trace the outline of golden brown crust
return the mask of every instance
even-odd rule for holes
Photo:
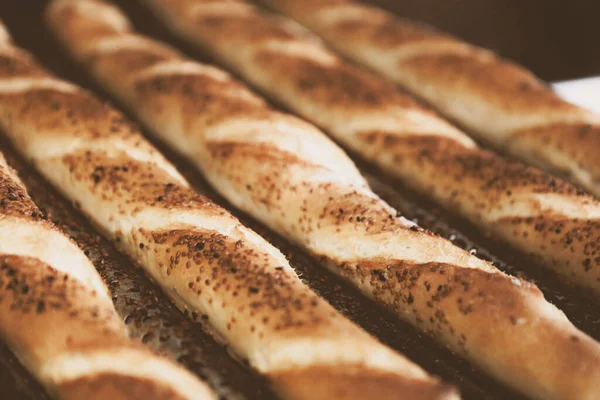
[[[373,374],[359,366],[355,367],[350,366],[342,370],[334,371],[322,367],[284,371],[269,376],[275,387],[284,397],[293,400],[308,398],[316,400],[325,400],[329,399],[346,400],[360,398],[372,398],[382,400],[391,400],[401,398],[406,400],[449,399],[456,397],[456,393],[451,387],[433,387],[416,384],[408,380],[404,382],[400,381],[393,376],[385,373]],[[293,387],[293,392],[288,389]]]
[[[456,89],[476,90],[479,96],[486,98],[496,106],[508,111],[521,111],[528,108],[535,109],[542,107],[552,108],[558,111],[562,109],[570,109],[572,106],[565,102],[549,89],[548,85],[526,72],[523,68],[504,60],[497,59],[492,62],[487,58],[476,58],[468,54],[423,54],[402,62],[403,66],[409,70],[418,71],[427,81],[439,81],[454,82]]]
[[[491,230],[503,239],[544,264],[552,266],[558,274],[573,282],[584,282],[586,287],[597,288],[600,283],[600,271],[598,267],[597,250],[600,245],[600,225],[597,219],[571,217],[557,212],[545,204],[544,197],[564,196],[574,200],[574,207],[597,207],[596,200],[573,186],[540,171],[517,162],[508,162],[487,151],[476,149],[467,149],[450,139],[442,139],[434,135],[396,136],[380,132],[367,132],[360,137],[366,153],[378,152],[380,157],[385,157],[396,166],[398,173],[409,186],[429,194],[443,203],[446,208],[464,215],[470,215],[470,219],[477,221],[494,220]],[[525,213],[519,212],[518,204],[528,205]],[[505,211],[512,206],[517,212]]]
[[[171,59],[171,55],[160,52],[146,53],[148,52],[135,52],[128,50],[118,51],[109,54],[96,60],[99,64],[98,67],[104,69],[111,68],[111,75],[120,76],[125,80],[134,71],[135,71],[150,67],[164,61]]]
[[[384,12],[371,7],[369,18],[356,19],[352,18],[342,19],[333,24],[325,26],[318,25],[322,29],[327,29],[328,34],[346,38],[350,42],[354,43],[358,41],[362,43],[375,42],[381,47],[392,49],[399,44],[416,44],[433,40],[437,42],[448,41],[454,41],[453,37],[437,30],[434,27],[404,19],[398,18],[403,22],[400,24]],[[259,3],[290,16],[308,26],[315,23],[312,17],[319,12],[338,9],[353,11],[353,7],[356,3],[351,0],[329,0],[325,1],[315,0],[298,1],[294,0],[255,0]],[[356,9],[355,13],[360,13],[364,9]]]
[[[519,375],[514,378],[518,386],[529,386],[537,398],[586,398],[597,390],[590,382],[597,381],[599,372],[597,366],[600,359],[600,348],[594,340],[572,328],[564,315],[555,312],[535,286],[501,274],[490,274],[483,271],[461,268],[454,265],[433,263],[417,265],[400,262],[393,264],[388,263],[344,265],[345,272],[361,286],[369,286],[377,299],[383,300],[395,311],[403,314],[421,329],[437,337],[444,337],[447,344],[454,350],[467,355],[488,354],[487,360],[480,364],[489,372],[498,374],[509,365],[519,366]],[[539,343],[546,343],[562,350],[556,353],[535,347]],[[532,375],[541,376],[546,383],[539,385],[531,380]],[[486,323],[495,329],[482,329],[479,325],[484,314]],[[502,361],[498,364],[498,351],[503,354]],[[507,351],[518,346],[521,351]],[[573,374],[569,379],[565,379],[565,373]],[[558,369],[547,366],[561,364]]]
[[[167,283],[170,279],[180,295],[204,297],[208,304],[218,304],[223,310],[234,309],[233,315],[225,324],[225,331],[235,333],[244,330],[249,332],[246,341],[267,341],[275,335],[279,338],[288,337],[292,339],[305,336],[317,341],[318,337],[326,338],[334,331],[339,330],[341,316],[328,306],[306,287],[300,283],[295,275],[281,265],[272,273],[271,257],[245,242],[215,232],[188,229],[180,230],[149,231],[141,229],[136,235],[142,255],[169,251],[170,257],[163,257],[162,274]],[[210,322],[212,317],[195,310],[183,308],[192,320]],[[238,348],[240,344],[232,343],[233,348]],[[173,281],[180,280],[180,284]]]
[[[294,34],[280,26],[267,25],[257,24],[243,15],[237,16],[206,15],[208,16],[198,16],[198,21],[209,26],[214,35],[227,35],[230,42],[244,42],[249,41],[255,44],[272,39],[285,41],[294,39]]]
[[[200,210],[210,215],[221,215],[224,210],[192,190],[180,185],[177,179],[166,176],[162,170],[152,163],[140,163],[124,152],[113,154],[97,151],[81,150],[64,156],[58,162],[66,169],[70,170],[70,179],[82,185],[91,194],[95,196],[101,196],[103,200],[109,203],[118,204],[118,214],[122,215],[127,214],[136,215],[150,208],[166,210]]]
[[[374,373],[385,372],[399,381],[409,378],[419,385],[436,388],[441,384],[403,357],[392,352],[342,316],[303,283],[280,252],[246,227],[225,210],[194,192],[163,158],[133,129],[124,137],[108,134],[107,115],[98,115],[93,127],[80,122],[58,134],[46,125],[34,124],[38,142],[28,140],[17,127],[12,127],[11,138],[26,141],[19,149],[33,149],[34,161],[42,169],[55,172],[45,174],[100,227],[112,238],[120,249],[134,259],[192,320],[209,323],[215,332],[240,356],[261,373],[269,374],[299,366],[308,368],[320,366],[335,370],[351,363]],[[265,116],[268,111],[265,102],[250,94],[240,98],[234,95],[238,86],[228,75],[215,69],[197,67],[166,46],[153,45],[151,41],[127,30],[118,35],[98,33],[101,29],[79,36],[69,27],[55,32],[67,44],[78,37],[83,39],[70,48],[79,58],[96,71],[103,71],[103,83],[117,78],[129,88],[126,100],[135,99],[148,106],[147,111],[161,116],[171,111],[170,103],[162,101],[175,94],[184,93],[183,110],[187,115],[181,125],[193,132],[200,123],[210,126],[219,126],[231,115],[241,118]],[[116,10],[102,2],[62,0],[53,3],[49,11],[49,19],[62,25],[71,19],[74,9],[78,16],[77,29],[86,29],[84,21],[90,18],[92,27],[103,13],[109,26],[122,17],[114,17]],[[79,131],[100,130],[99,137],[88,139],[77,147],[52,156],[35,150],[43,140],[57,147],[62,134],[75,138],[90,135]],[[173,76],[168,73],[176,63],[185,73]],[[34,87],[25,93],[14,93],[15,97],[36,96]],[[26,106],[21,99],[15,99],[17,115]],[[296,386],[288,388],[290,395],[301,397]],[[0,109],[12,107],[3,103],[0,93]],[[72,96],[87,96],[77,89]],[[211,79],[199,78],[199,70]],[[220,158],[228,151],[224,148],[219,150]],[[255,136],[259,137],[262,130],[257,128]],[[95,7],[98,13],[85,11]]]
[[[106,373],[91,377],[84,377],[64,382],[60,386],[60,391],[66,394],[63,398],[67,400],[87,399],[92,400],[114,400],[147,399],[182,400],[187,399],[176,392],[169,386],[151,380],[125,376],[110,373]]]
[[[159,75],[144,79],[136,80],[134,87],[136,102],[143,103],[143,99],[151,95],[156,96],[157,92],[166,97],[172,94],[184,93],[185,97],[182,100],[181,114],[191,116],[185,121],[187,129],[191,129],[193,125],[198,123],[198,118],[204,118],[203,123],[207,125],[217,125],[226,118],[237,117],[260,118],[268,118],[270,113],[264,102],[250,102],[233,97],[220,96],[219,93],[230,89],[231,85],[226,82],[219,82],[212,78],[194,75],[181,75]],[[163,112],[167,107],[151,110],[155,112]]]
[[[600,182],[600,166],[597,160],[597,150],[600,146],[600,125],[587,123],[556,123],[554,124],[537,126],[515,131],[512,135],[519,144],[518,146],[511,141],[508,145],[513,153],[519,153],[522,158],[540,166],[547,165],[547,168],[557,175],[572,179],[572,165],[575,161],[577,166],[589,173],[590,179],[595,183]],[[556,158],[557,153],[561,155],[561,159]]]
[[[397,24],[389,20],[382,21],[376,20],[366,24],[361,21],[351,20],[347,20],[339,23],[332,27],[336,34],[347,36],[349,40],[376,41],[380,46],[385,47],[394,48],[398,43],[407,44],[416,44],[430,40],[440,41],[446,39],[437,32],[429,27],[421,25],[413,24],[408,21],[402,24]]]
[[[409,184],[411,188],[429,196],[450,210],[456,211],[486,231],[490,231],[520,250],[537,258],[567,281],[600,292],[600,266],[586,254],[573,253],[573,249],[600,240],[600,231],[591,233],[592,239],[574,239],[573,247],[556,246],[556,238],[543,232],[531,234],[506,223],[510,219],[540,218],[549,226],[564,222],[577,225],[600,216],[600,203],[566,183],[518,163],[508,161],[479,148],[464,134],[395,89],[386,81],[341,61],[313,40],[254,10],[245,7],[243,12],[235,13],[222,8],[215,10],[202,1],[197,1],[194,10],[178,14],[167,6],[162,7],[167,15],[179,16],[174,28],[183,30],[189,39],[196,40],[256,85],[306,118],[322,127],[347,146]],[[521,110],[532,104],[542,103],[554,108],[564,103],[533,76],[524,77],[519,68],[497,63],[497,71],[488,75],[491,55],[481,55],[473,62],[467,61],[470,50],[455,54],[427,54],[411,59],[433,79],[438,79],[438,62],[446,65],[447,80],[460,87],[478,82],[506,107]],[[596,145],[593,128],[584,126],[575,135],[550,135],[554,130],[542,129],[548,133],[542,157],[554,157],[555,153],[568,154],[577,159],[590,161]],[[161,106],[143,105],[141,99],[131,99],[147,116],[167,121],[174,108],[168,104],[184,101],[177,96],[183,89],[170,86],[168,93],[161,93]],[[271,40],[239,37],[233,39],[226,35],[223,26],[242,19],[267,35],[272,29],[288,31],[285,38],[273,34]],[[353,5],[325,6],[287,2],[281,9],[300,7],[302,16],[339,9],[343,17]],[[531,128],[518,133],[520,150],[531,137],[531,146],[544,135]],[[183,128],[206,126],[202,120],[186,117],[182,108],[180,113],[186,122]],[[218,96],[217,91],[209,90],[211,100],[217,103],[225,98],[230,102],[232,97]],[[167,81],[182,78],[177,73],[160,75],[159,80]],[[204,18],[218,16],[219,24],[206,24]],[[195,76],[185,79],[205,82],[208,78]],[[385,13],[376,18],[393,23]],[[519,92],[520,101],[508,100]],[[571,162],[565,162],[562,169],[569,170]],[[236,7],[247,6],[242,2],[232,2]],[[213,109],[207,109],[207,115],[217,115]],[[218,122],[223,122],[223,113],[219,113]],[[585,140],[588,146],[578,146]],[[259,114],[248,118],[262,118]]]
[[[409,184],[414,189],[432,197],[447,208],[456,211],[485,230],[493,232],[512,245],[542,261],[565,279],[593,290],[600,290],[600,264],[590,263],[588,255],[572,253],[573,247],[555,246],[555,239],[548,235],[517,232],[504,222],[513,218],[544,218],[546,224],[583,221],[598,218],[600,203],[580,193],[574,187],[516,163],[510,162],[478,148],[466,135],[452,127],[381,79],[344,63],[330,54],[325,58],[315,55],[326,51],[313,41],[297,34],[282,40],[277,34],[269,41],[239,37],[233,40],[223,34],[222,25],[227,25],[228,18],[253,22],[256,30],[269,31],[276,28],[284,30],[284,26],[251,9],[231,16],[222,9],[218,12],[206,11],[207,16],[219,16],[220,24],[204,24],[202,9],[206,3],[198,0],[196,11],[188,24],[185,20],[179,22],[190,37],[200,39],[202,44],[264,90],[310,120],[325,128],[340,141]],[[491,93],[506,93],[498,98],[510,98],[512,93],[527,94],[522,104],[513,101],[505,106],[522,109],[529,104],[542,101],[549,105],[562,102],[534,77],[523,78],[517,67],[501,68],[504,73],[488,75],[482,72],[490,57],[480,57],[478,63],[467,63],[462,53],[437,60],[453,67],[447,69],[448,75],[468,67],[470,79],[484,80]],[[181,102],[177,96],[183,89],[167,85],[169,93],[159,94],[166,99],[160,105],[142,105],[145,115],[161,114],[168,119],[170,101]],[[586,139],[594,141],[593,129],[585,127],[583,136],[565,143],[562,135],[555,135],[547,141],[557,145],[544,147],[549,157]],[[233,97],[218,96],[217,91],[210,89],[210,99],[216,103],[228,99],[217,119],[221,122]],[[575,157],[588,160],[594,152],[594,143],[589,143],[588,150],[578,147]],[[490,179],[495,186],[499,176],[510,177],[502,180],[503,189],[488,190]],[[202,120],[182,116],[189,121],[183,128],[202,126]],[[159,75],[161,82],[182,79],[179,74]],[[527,129],[519,135],[539,139],[541,134]],[[185,80],[205,82],[208,77],[188,76]],[[282,41],[298,45],[299,50],[289,51],[290,44],[273,45]],[[459,86],[464,81],[457,76],[451,79]],[[249,118],[271,118],[258,114]],[[593,240],[600,240],[599,232],[593,235]],[[207,114],[217,115],[214,110],[208,109]],[[132,99],[137,105],[143,102],[139,99]],[[489,166],[483,171],[478,171],[484,165]],[[313,6],[300,7],[305,11]],[[235,2],[238,7],[246,3]]]
[[[507,383],[534,397],[561,399],[587,396],[597,390],[597,375],[590,366],[598,364],[600,347],[572,326],[557,309],[545,301],[536,287],[498,272],[493,267],[403,219],[371,192],[346,156],[338,154],[321,132],[277,112],[242,117],[236,113],[224,118],[223,108],[206,109],[207,114],[197,118],[186,113],[188,105],[183,87],[170,86],[166,93],[149,87],[146,98],[132,96],[132,85],[110,77],[95,64],[79,58],[159,136],[198,165],[217,189],[233,203],[322,258],[333,271],[340,274],[401,316]],[[559,212],[571,221],[576,211],[592,216],[598,210],[596,201],[567,184],[516,163],[509,163],[479,148],[465,135],[368,74],[348,66],[301,33],[292,41],[275,36],[270,40],[227,36],[222,29],[228,19],[253,21],[264,32],[271,30],[266,24],[279,24],[237,0],[224,7],[201,1],[148,1],[168,21],[172,28],[210,51],[266,92],[309,119],[327,128],[340,140],[361,153],[387,163],[417,188],[431,191],[457,210],[461,207],[472,216],[484,218],[510,237],[514,228],[505,226],[504,216],[552,215]],[[138,72],[147,80],[149,75],[205,82],[209,77],[223,81],[198,63],[191,74],[188,61],[173,61],[168,68],[156,68]],[[235,90],[231,84],[209,94],[218,105],[230,98],[251,102],[249,92],[240,85]],[[552,246],[556,228],[541,227],[526,246]],[[594,273],[584,272],[580,264],[569,272],[581,270],[579,278],[588,285]],[[581,353],[572,343],[573,335],[585,342]],[[219,24],[207,24],[202,21],[217,14]],[[565,351],[579,353],[580,361],[564,355]],[[428,293],[426,287],[435,284],[436,293]],[[218,115],[218,123],[208,123],[213,115]],[[74,38],[63,38],[67,46]],[[572,246],[575,251],[582,239]]]
[[[354,109],[359,107],[369,109],[379,109],[383,107],[421,108],[411,98],[401,95],[389,84],[372,75],[356,69],[340,62],[333,65],[324,65],[309,59],[302,59],[292,55],[286,55],[274,50],[267,50],[257,53],[254,60],[261,69],[268,72],[275,80],[284,84],[294,85],[296,90],[301,91],[316,102],[344,109]]]
[[[123,117],[117,113],[106,104],[91,96],[42,88],[22,93],[0,93],[4,101],[13,105],[9,108],[3,109],[3,113],[6,118],[14,118],[25,119],[38,130],[52,130],[59,134],[74,126],[78,127],[77,136],[82,139],[97,139],[118,136],[125,138],[132,133],[134,129],[132,125],[127,123]]]
[[[3,53],[1,48],[0,51],[0,73],[3,76],[28,77],[36,77],[43,76],[47,73],[41,67],[32,60],[22,54],[21,57],[15,57],[15,53],[11,51],[10,55]]]
[[[77,280],[64,273],[59,272],[35,258],[2,254],[0,258],[0,306],[2,311],[4,331],[10,329],[10,333],[5,331],[3,336],[9,336],[14,347],[21,351],[30,352],[28,364],[42,364],[48,359],[59,356],[67,352],[89,352],[134,346],[127,337],[126,329],[113,307],[110,299],[90,290]]]
[[[88,397],[98,399],[129,398],[131,388],[121,384],[126,381],[131,387],[139,387],[149,399],[165,398],[164,393],[175,393],[177,398],[211,398],[210,392],[192,376],[129,339],[124,323],[115,310],[105,286],[93,266],[80,249],[49,221],[44,219],[40,211],[29,197],[22,183],[0,154],[0,338],[8,344],[20,360],[45,387],[58,398],[66,399],[77,398],[88,389]],[[165,378],[153,377],[151,369],[140,374],[130,369],[139,367],[141,363],[158,363]],[[189,384],[189,390],[179,390],[177,384]],[[190,396],[191,389],[198,391]],[[151,388],[161,388],[152,393]]]
[[[38,220],[42,218],[41,212],[29,197],[22,183],[10,177],[10,167],[7,166],[2,155],[0,163],[0,215],[11,216],[17,216],[34,220]]]
[[[128,21],[118,15],[111,14],[110,11],[106,12],[99,12],[90,7],[86,9],[84,5],[80,12],[84,12],[87,16],[86,20],[79,19],[79,14],[73,10],[66,9],[61,16],[63,20],[63,28],[69,31],[69,35],[78,35],[84,40],[83,44],[98,36],[110,36],[117,35],[121,32],[126,31],[130,29]],[[84,52],[85,46],[77,49],[78,52]],[[105,23],[106,18],[111,20],[110,24]]]
[[[596,153],[600,150],[599,134],[600,118],[563,100],[546,84],[525,68],[446,34],[436,31],[425,25],[395,17],[378,9],[349,0],[331,0],[320,2],[285,0],[259,0],[293,17],[317,33],[331,45],[348,57],[366,65],[398,83],[477,135],[483,140],[524,160],[552,172],[559,172],[596,195],[600,194],[599,173],[596,161],[572,149]],[[550,136],[570,138],[562,147],[548,150],[546,144]],[[593,140],[571,135],[581,125],[591,125],[589,136],[594,136]]]

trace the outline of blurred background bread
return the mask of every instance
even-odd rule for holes
[[[445,1],[431,0],[368,0],[364,2],[382,6],[401,16],[424,21],[458,36],[468,41],[494,50],[506,57],[513,58],[535,72],[546,81],[556,81],[600,74],[600,52],[596,51],[598,34],[597,16],[600,12],[600,2],[593,0],[483,0],[449,0]]]

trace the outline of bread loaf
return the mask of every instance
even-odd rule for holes
[[[247,4],[234,2],[224,11],[213,3],[188,5],[190,10],[175,14],[177,2],[170,2],[172,20],[177,19],[176,26],[185,31],[188,38],[197,37],[203,46],[255,85],[304,117],[322,127],[343,144],[402,180],[411,188],[432,198],[445,208],[458,213],[486,232],[490,232],[554,271],[566,281],[600,294],[600,221],[600,202],[567,183],[521,163],[511,162],[480,148],[466,135],[395,89],[387,82],[342,61],[305,33],[301,33],[289,22],[270,19],[251,10]]]
[[[529,71],[513,62],[499,57],[491,52],[469,44],[425,25],[396,17],[380,9],[349,0],[257,0],[295,18],[318,34],[332,46],[348,57],[367,66],[398,83],[466,128],[484,142],[549,171],[566,177],[600,197],[600,165],[595,158],[600,149],[600,116],[563,100],[546,84]]]
[[[485,232],[489,232],[551,269],[566,281],[600,294],[600,202],[571,185],[535,169],[507,160],[480,148],[465,134],[397,90],[388,82],[344,62],[318,43],[317,39],[301,32],[289,21],[278,21],[257,13],[246,3],[234,2],[224,9],[212,2],[195,4],[175,1],[170,3],[163,16],[171,15],[174,27],[184,31],[187,38],[198,38],[202,46],[272,97],[324,129],[341,143],[405,182],[409,187],[431,198],[450,211],[458,213]]]
[[[191,319],[209,322],[215,332],[233,351],[270,380],[276,390],[286,399],[365,398],[372,387],[378,387],[382,398],[392,398],[402,391],[410,399],[452,399],[457,397],[456,392],[430,377],[420,368],[383,345],[338,313],[302,282],[280,252],[218,205],[193,191],[172,165],[118,112],[82,89],[53,77],[43,70],[28,56],[3,53],[11,69],[0,69],[0,125],[22,153],[125,253],[135,260]],[[105,15],[100,9],[91,9],[91,16],[98,17]]]
[[[47,15],[50,26],[68,51],[148,126],[151,131],[197,165],[216,188],[233,203],[321,258],[324,264],[401,317],[507,383],[536,398],[563,399],[592,399],[599,391],[600,346],[578,330],[530,284],[504,274],[483,261],[407,221],[372,192],[350,160],[318,129],[292,116],[275,111],[223,71],[186,59],[173,48],[134,33],[117,10],[101,2],[64,0],[54,3]],[[149,1],[173,28],[185,30],[188,35],[213,43],[220,56],[254,71],[262,69],[250,56],[260,45],[269,46],[273,62],[304,51],[311,44],[286,42],[289,32],[265,19],[244,3],[234,2],[168,1]],[[301,56],[319,65],[340,65],[339,61],[322,49]],[[290,82],[279,76],[269,86],[289,87]],[[314,89],[324,97],[341,98],[343,94]],[[337,81],[333,72],[314,79]]]
[[[161,357],[155,355],[141,345],[129,339],[125,325],[115,310],[105,285],[91,263],[79,248],[49,221],[45,219],[29,197],[20,180],[7,165],[4,156],[0,155],[0,339],[6,342],[21,362],[53,397],[60,399],[123,400],[134,398],[155,399],[216,399],[207,386],[182,368]],[[6,64],[1,62],[0,70],[4,72]],[[2,47],[0,60],[5,61]]]

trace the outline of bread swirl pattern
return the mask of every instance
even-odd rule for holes
[[[596,199],[565,182],[518,163],[508,161],[488,151],[480,149],[468,136],[397,90],[388,82],[342,61],[291,22],[271,19],[254,11],[248,4],[236,1],[224,8],[209,1],[163,3],[164,16],[174,22],[172,27],[183,31],[186,37],[198,40],[204,47],[262,90],[312,122],[323,128],[343,144],[405,182],[409,187],[432,198],[444,207],[460,214],[485,231],[490,232],[551,269],[566,280],[600,294],[600,204]],[[158,0],[148,4],[163,4]]]
[[[503,274],[486,263],[400,217],[371,191],[350,161],[323,133],[296,118],[270,109],[263,101],[220,70],[186,59],[169,47],[136,34],[129,29],[114,29],[108,33],[113,20],[96,16],[111,6],[100,2],[63,0],[55,3],[48,12],[48,21],[63,44],[110,91],[121,99],[156,134],[195,163],[218,190],[233,203],[320,257],[326,265],[396,313],[508,383],[537,398],[591,398],[598,392],[596,367],[600,360],[600,346],[574,328],[559,310],[546,302],[535,286]],[[277,29],[261,20],[254,19],[255,12],[245,4],[229,1],[226,8],[217,3],[172,1],[152,2],[165,15],[184,24],[187,18],[202,22],[202,17],[195,11],[211,9],[210,14],[233,31],[213,33],[211,37],[222,35],[241,42],[241,36],[256,37],[267,36],[265,31]],[[248,53],[253,46],[218,42],[230,51]],[[324,51],[308,57],[321,57],[326,64],[333,57]],[[289,52],[300,51],[305,44],[286,47]],[[283,85],[286,81],[275,81],[273,85]],[[284,48],[275,42],[272,48]]]
[[[456,398],[454,390],[443,385],[406,359],[390,350],[338,313],[300,280],[281,253],[219,206],[193,191],[170,163],[163,158],[122,115],[81,89],[61,81],[44,72],[32,60],[6,54],[15,73],[0,72],[0,124],[15,144],[51,182],[69,198],[128,255],[136,261],[193,320],[206,320],[234,351],[267,377],[283,397],[292,399],[363,398],[371,386],[381,386],[382,397],[391,398],[399,392],[407,392],[407,398],[443,399]],[[298,376],[313,380],[310,393],[292,378]]]
[[[24,365],[45,387],[55,398],[66,399],[123,400],[133,398],[162,399],[215,399],[208,387],[182,368],[161,357],[156,356],[139,344],[129,339],[124,323],[116,312],[103,282],[91,263],[79,248],[50,222],[42,217],[41,213],[28,196],[21,182],[0,154],[0,275],[0,338],[6,342]]]
[[[537,166],[569,178],[596,195],[600,196],[600,166],[595,159],[600,148],[600,117],[561,99],[544,83],[527,70],[486,50],[468,44],[449,35],[437,31],[428,26],[396,17],[379,9],[349,0],[258,0],[293,17],[312,30],[345,55],[366,65],[398,83],[468,129],[480,139]]]

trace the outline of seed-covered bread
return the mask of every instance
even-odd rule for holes
[[[233,351],[266,377],[285,399],[365,398],[372,387],[378,387],[382,398],[393,398],[402,391],[411,399],[456,399],[456,392],[432,378],[416,365],[389,349],[337,312],[303,283],[280,252],[218,205],[193,191],[172,165],[155,149],[123,115],[80,88],[51,76],[23,51],[7,46],[0,54],[8,67],[0,69],[0,126],[23,154],[126,254],[136,261],[191,319],[208,322],[214,331]],[[108,9],[88,8],[87,3],[83,9],[91,12],[92,19],[115,14]],[[107,30],[120,26],[118,18]],[[307,379],[314,383],[308,389],[304,384]]]
[[[179,2],[168,2],[162,16],[174,21],[173,28],[185,31],[186,37],[199,40],[201,45],[263,91],[312,122],[323,128],[341,143],[405,182],[409,187],[433,199],[444,207],[466,218],[485,232],[489,232],[551,269],[566,281],[600,294],[600,203],[593,197],[579,190],[572,185],[517,162],[511,162],[480,148],[465,134],[394,88],[389,82],[342,61],[306,32],[298,32],[298,25],[261,14],[249,5],[241,2],[228,2],[225,8],[214,2],[183,2],[189,9],[175,7]]]
[[[54,2],[47,15],[50,26],[68,51],[148,126],[151,131],[198,166],[217,190],[234,204],[293,240],[318,257],[329,267],[401,317],[509,384],[535,397],[559,399],[584,398],[598,392],[600,349],[598,344],[574,328],[561,312],[547,302],[535,286],[504,274],[481,260],[407,221],[372,192],[349,158],[315,127],[292,116],[273,110],[261,99],[221,70],[188,60],[171,47],[135,33],[125,25],[123,16],[117,17],[118,10],[100,1],[62,1]],[[249,68],[258,68],[250,56],[260,44],[271,47],[273,61],[280,50],[301,54],[305,45],[282,44],[278,41],[287,31],[263,18],[247,5],[237,2],[218,2],[150,1],[175,29],[184,27],[189,36],[214,41],[222,57],[234,61],[233,53],[243,54]],[[323,54],[324,64],[335,57],[321,50],[302,57],[313,59]],[[288,87],[289,82],[279,76],[270,85]],[[293,376],[295,382],[310,382],[309,377]],[[322,95],[336,98],[337,94],[321,90]],[[243,37],[262,39],[249,43]],[[332,72],[324,78],[337,79]]]
[[[489,51],[472,45],[420,23],[396,17],[380,9],[349,0],[257,0],[293,17],[320,36],[329,44],[348,57],[367,66],[398,83],[466,128],[480,139],[519,158],[552,172],[566,177],[600,197],[600,165],[595,157],[600,151],[600,116],[562,100],[550,87],[525,68],[511,61],[501,58]]]
[[[105,285],[92,264],[79,247],[47,220],[29,197],[22,183],[0,153],[0,340],[5,341],[21,362],[52,396],[59,399],[121,400],[134,398],[207,400],[216,398],[208,387],[187,371],[166,359],[156,356],[148,349],[130,339],[124,323],[115,310]]]

